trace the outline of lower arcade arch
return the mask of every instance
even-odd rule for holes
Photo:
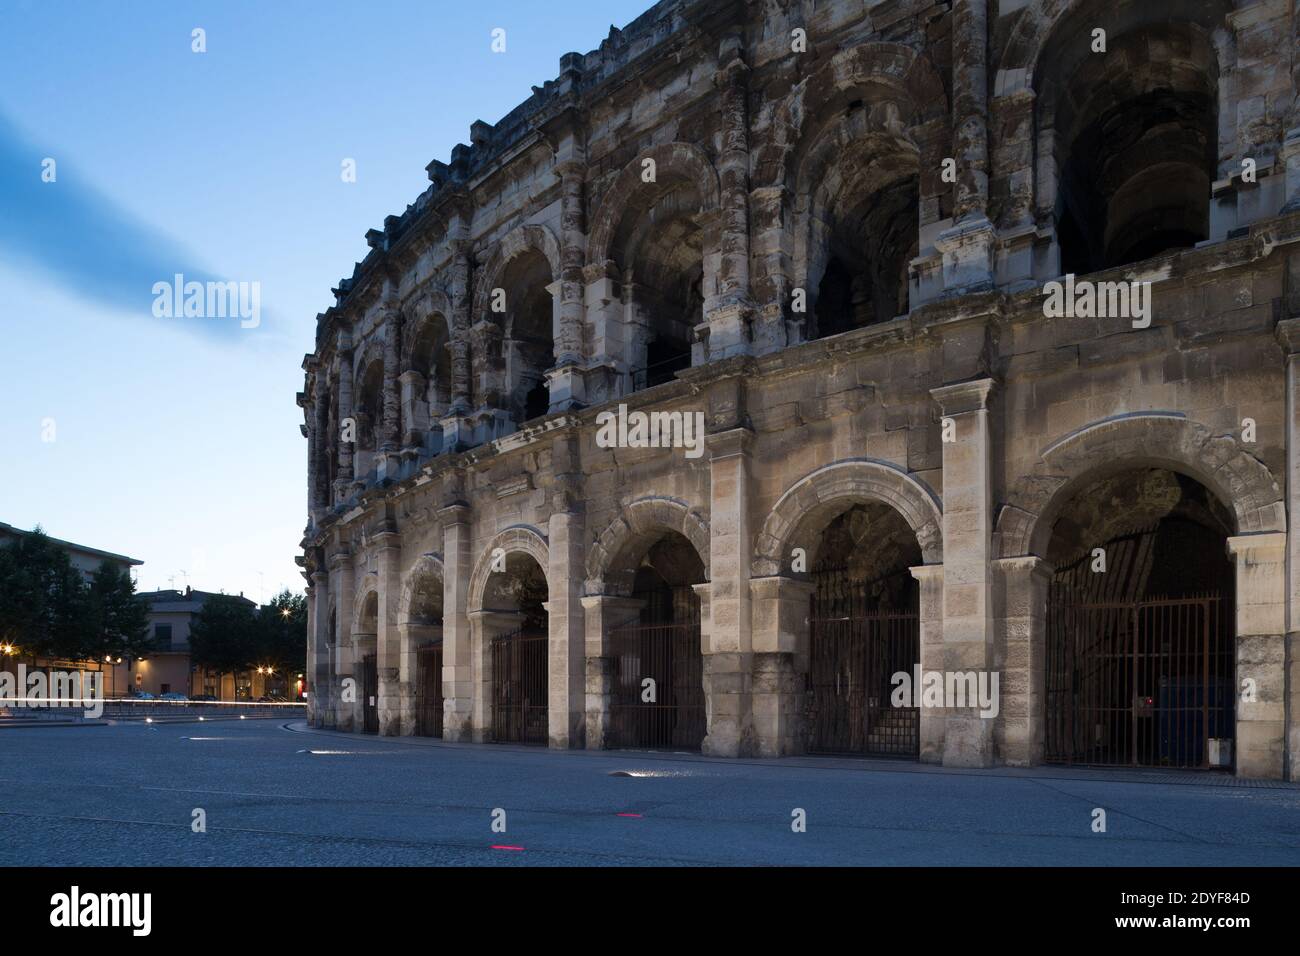
[[[1234,571],[1225,546],[1233,531],[1233,516],[1210,490],[1188,476],[1161,467],[1135,467],[1086,482],[1057,513],[1047,548],[1047,563],[1054,569],[1048,592],[1044,665],[1044,759],[1056,763],[1188,768],[1231,767],[1235,728],[1235,648]]]
[[[500,569],[488,575],[479,614],[482,630],[482,665],[486,684],[490,685],[490,711],[488,715],[487,740],[497,743],[547,744],[549,712],[547,580],[542,567],[531,553],[514,551],[499,556]]]
[[[629,607],[631,616],[625,623],[611,629],[607,638],[610,660],[610,725],[605,745],[616,748],[700,750],[706,733],[706,709],[704,688],[700,598],[694,587],[706,581],[703,561],[688,539],[679,532],[667,531],[646,547],[633,575]]]
[[[413,722],[415,735],[442,738],[444,725],[443,650],[443,583],[441,573],[429,559],[422,559],[423,566],[417,566],[407,584],[404,595],[405,623],[400,625],[401,631],[403,681],[413,684]]]
[[[897,698],[895,675],[905,672],[910,680],[920,660],[919,585],[909,569],[922,563],[922,550],[913,530],[896,510],[878,501],[863,501],[844,508],[825,525],[809,553],[811,592],[806,643],[796,652],[796,668],[806,675],[803,714],[803,748],[811,753],[918,757],[920,746],[920,710],[911,699]]]

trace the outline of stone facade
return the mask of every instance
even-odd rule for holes
[[[309,589],[312,722],[360,730],[363,702],[340,692],[374,654],[380,734],[413,733],[414,645],[435,634],[442,640],[444,737],[483,742],[491,730],[491,638],[518,625],[520,611],[495,597],[493,578],[531,561],[545,574],[548,651],[547,739],[552,747],[603,747],[609,724],[609,630],[636,614],[627,582],[660,535],[680,535],[698,552],[707,754],[776,756],[803,751],[809,584],[791,560],[851,505],[877,502],[897,511],[917,538],[921,666],[1002,673],[1002,707],[994,720],[964,708],[921,711],[919,759],[956,766],[1029,765],[1044,760],[1044,643],[1054,529],[1089,483],[1133,469],[1163,469],[1202,485],[1225,513],[1222,547],[1232,569],[1236,672],[1256,688],[1234,706],[1237,774],[1300,780],[1300,547],[1290,528],[1300,476],[1295,409],[1300,333],[1300,1],[1117,3],[1047,0],[663,2],[589,53],[562,56],[559,75],[494,126],[478,121],[412,205],[367,235],[370,251],[319,318],[303,391],[310,519],[302,549]],[[598,416],[617,409],[704,414],[703,450],[602,446]],[[1045,284],[1071,271],[1087,281],[1149,284],[1149,324],[1127,315],[1048,314]]]

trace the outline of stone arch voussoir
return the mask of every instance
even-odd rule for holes
[[[398,610],[398,624],[409,624],[411,604],[414,598],[416,584],[423,578],[430,575],[436,576],[440,583],[445,581],[443,563],[440,556],[434,553],[420,555],[404,577]]]
[[[1056,518],[1078,490],[1092,480],[1132,468],[1163,467],[1199,481],[1234,515],[1237,535],[1286,531],[1286,515],[1281,487],[1265,465],[1249,453],[1230,435],[1214,435],[1207,426],[1170,411],[1118,416],[1090,424],[1051,443],[1040,454],[1040,462],[1013,485],[996,518],[995,549],[999,557],[1044,556]]]
[[[586,569],[585,594],[629,594],[637,566],[646,549],[665,531],[680,533],[691,543],[703,563],[705,579],[710,581],[709,548],[709,527],[707,518],[684,501],[662,496],[648,496],[625,504],[619,514],[598,536],[588,555]]]
[[[514,525],[499,532],[479,556],[472,571],[468,587],[468,607],[470,611],[482,610],[482,600],[492,565],[492,555],[501,548],[506,554],[521,553],[531,556],[538,564],[544,574],[549,574],[549,548],[547,536],[531,525]]]
[[[756,538],[751,574],[757,578],[782,574],[788,564],[790,549],[803,545],[799,535],[818,532],[835,513],[855,503],[872,501],[883,503],[895,509],[907,522],[916,536],[926,564],[942,564],[942,507],[937,495],[917,478],[891,463],[873,459],[850,459],[826,465],[800,479],[777,501]]]

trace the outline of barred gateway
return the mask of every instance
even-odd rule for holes
[[[563,55],[558,75],[495,125],[478,121],[408,209],[367,234],[370,251],[338,288],[304,364],[310,518],[301,559],[310,582],[312,723],[346,730],[585,747],[698,749],[709,755],[886,754],[957,766],[1061,762],[1217,769],[1251,777],[1300,779],[1300,542],[1289,527],[1300,503],[1295,397],[1300,314],[1300,0],[953,0],[949,3],[665,0],[589,53]],[[997,676],[997,708],[890,707],[890,674],[915,670]],[[602,421],[631,414],[704,417],[702,452],[599,439]],[[1143,317],[1044,308],[1068,273],[1075,289],[1141,285]]]

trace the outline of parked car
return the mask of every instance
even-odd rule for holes
[[[153,700],[157,699],[154,694],[147,692],[137,692],[132,695],[134,699],[141,700]]]
[[[214,702],[217,698],[211,694],[199,694],[191,697],[190,700],[198,702]]]
[[[160,700],[177,701],[188,701],[189,699],[185,694],[177,692],[169,692],[160,695]]]

